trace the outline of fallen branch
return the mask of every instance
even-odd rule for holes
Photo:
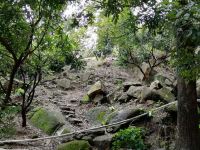
[[[150,111],[137,116],[133,117],[129,119],[124,120],[114,123],[110,124],[97,127],[87,129],[83,130],[81,130],[70,133],[59,135],[44,137],[32,139],[26,139],[14,140],[10,140],[0,141],[0,145],[7,144],[15,143],[26,142],[35,142],[35,141],[51,139],[59,138],[72,136],[86,132],[87,132],[100,129],[104,128],[111,127],[124,124],[128,122],[133,121],[144,116],[149,115],[149,112],[156,112],[169,106],[177,103],[177,101],[175,101],[170,103],[169,103],[154,109],[150,110]]]

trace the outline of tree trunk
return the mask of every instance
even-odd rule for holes
[[[26,119],[26,111],[23,107],[21,111],[22,119],[22,127],[26,127],[27,123],[26,125],[27,122]]]
[[[8,86],[6,90],[6,96],[4,100],[4,105],[6,105],[10,100],[10,98],[13,86],[14,79],[17,72],[18,68],[19,65],[15,65],[17,64],[14,65],[9,78],[9,82]]]
[[[178,80],[178,116],[177,120],[178,134],[177,145],[176,150],[200,150],[199,134],[198,123],[197,102],[196,83],[196,81],[187,81],[182,78],[179,75]]]

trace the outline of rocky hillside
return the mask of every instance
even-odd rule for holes
[[[75,144],[75,149],[80,149],[84,147],[89,148],[102,150],[103,149],[109,150],[114,133],[129,126],[137,126],[145,129],[145,143],[148,147],[147,149],[153,150],[162,148],[165,149],[171,149],[174,147],[174,143],[176,126],[176,105],[171,105],[171,106],[156,112],[150,111],[153,109],[176,100],[176,80],[172,69],[162,66],[154,70],[148,81],[141,81],[144,77],[137,68],[132,67],[124,68],[117,66],[114,58],[109,58],[103,61],[98,61],[93,58],[88,58],[86,68],[81,71],[70,70],[69,66],[64,67],[62,73],[45,76],[40,86],[37,87],[33,107],[28,115],[29,121],[29,126],[25,129],[18,129],[16,139],[27,138],[34,138],[51,135],[59,135],[117,122],[148,112],[148,115],[139,118],[122,125],[115,126],[111,128],[97,130],[76,135],[70,137],[57,139],[40,141],[16,145],[5,145],[4,148],[25,148],[42,150],[67,149],[66,147],[73,147]],[[145,73],[149,70],[148,65],[143,62],[142,67]],[[198,80],[198,95],[200,99],[200,83]],[[19,124],[20,120],[18,116],[15,121]]]

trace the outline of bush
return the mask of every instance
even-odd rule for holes
[[[112,149],[115,150],[119,150],[120,148],[124,148],[138,150],[145,150],[145,146],[142,138],[143,132],[141,129],[142,128],[133,127],[129,127],[131,128],[126,128],[128,129],[121,130],[114,135],[112,145]]]
[[[3,138],[7,138],[13,136],[16,132],[15,126],[13,124],[13,120],[17,113],[20,111],[20,107],[18,106],[7,106],[4,110],[0,110],[0,139]]]
[[[53,71],[58,72],[62,71],[62,68],[66,65],[71,65],[71,68],[74,69],[79,70],[83,68],[84,68],[85,64],[85,63],[82,59],[81,61],[81,56],[80,58],[76,57],[76,55],[72,52],[66,52],[68,51],[64,52],[64,51],[60,54],[58,54],[51,57],[53,58],[50,58],[49,68]]]

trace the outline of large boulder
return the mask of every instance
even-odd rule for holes
[[[141,93],[141,102],[143,102],[147,100],[162,101],[167,102],[171,102],[175,100],[175,96],[171,93],[171,90],[165,87],[162,88],[158,90],[153,89],[149,87],[144,87]]]
[[[111,110],[104,106],[99,106],[101,107],[96,107],[92,108],[85,113],[85,115],[86,119],[91,123],[89,124],[98,125],[105,124],[107,116],[111,113],[112,113],[112,110]]]
[[[176,98],[175,97],[173,93],[172,94],[172,89],[165,87],[162,88],[158,90],[157,91],[161,98],[163,100],[169,103],[170,102],[176,101],[175,100]]]
[[[133,98],[138,99],[141,97],[141,93],[143,89],[143,87],[141,86],[132,86],[128,89],[127,94],[127,95]]]
[[[105,134],[107,135],[98,136],[93,139],[93,143],[94,147],[98,148],[96,149],[99,150],[110,150],[111,148],[111,144],[113,136],[112,134]]]
[[[75,141],[71,141],[60,145],[58,145],[57,150],[90,150],[91,148],[91,147],[88,141],[82,140],[73,140]]]
[[[137,108],[128,108],[126,109],[125,107],[125,109],[118,111],[116,111],[107,116],[106,120],[106,124],[110,124],[122,121],[133,117],[141,114],[145,112],[141,109]],[[114,127],[111,127],[113,128],[109,130],[112,132],[116,132],[120,127],[125,126],[130,122],[126,122],[128,123],[122,125],[118,125]],[[142,118],[141,116],[140,120]]]
[[[51,110],[47,110],[46,108],[37,108],[31,113],[30,118],[30,122],[36,127],[40,129],[44,132],[49,135],[53,134],[58,129],[63,125],[64,125],[64,120],[65,122],[64,116],[59,112]]]
[[[97,94],[105,94],[105,87],[101,81],[97,81],[94,85],[92,85],[87,93],[87,94],[90,98],[94,98]]]
[[[62,88],[66,90],[71,88],[71,80],[67,79],[57,79],[56,82],[57,85]]]

